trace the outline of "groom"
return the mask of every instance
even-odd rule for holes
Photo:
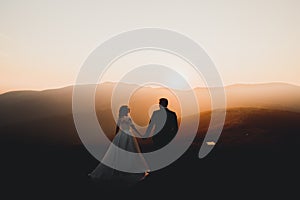
[[[176,113],[172,111],[171,111],[167,108],[168,104],[168,100],[166,98],[163,98],[159,99],[159,105],[160,109],[153,112],[148,127],[146,131],[145,136],[148,137],[154,128],[154,132],[152,138],[154,146],[156,150],[161,148],[166,145],[174,138],[177,133],[178,129],[178,125]]]

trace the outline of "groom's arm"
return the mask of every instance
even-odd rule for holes
[[[178,122],[176,113],[173,113],[173,125],[172,130],[175,135],[178,131]]]
[[[146,131],[145,136],[145,137],[149,137],[150,134],[153,128],[155,120],[154,121],[155,114],[153,113],[149,122],[149,124]]]

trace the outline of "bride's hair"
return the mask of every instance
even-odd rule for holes
[[[119,125],[119,121],[121,117],[126,116],[127,116],[127,115],[129,111],[129,110],[128,106],[124,105],[120,107],[119,112],[119,117],[118,121],[116,125],[116,135],[118,133],[120,129]]]
[[[128,106],[124,105],[120,107],[119,112],[119,118],[120,118],[127,115],[129,110]]]

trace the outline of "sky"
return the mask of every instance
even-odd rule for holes
[[[284,82],[300,86],[300,11],[300,1],[296,0],[213,0],[209,1],[193,0],[188,1],[162,0],[127,0],[121,1],[109,0],[105,1],[53,0],[0,0],[0,93],[16,90],[39,90],[62,87],[74,84],[81,66],[95,48],[113,36],[122,32],[145,27],[153,27],[170,29],[183,34],[191,38],[203,47],[216,66],[225,85],[240,83]],[[107,80],[116,81],[114,74],[118,72],[117,67],[110,76],[106,76]],[[135,59],[132,55],[127,64],[131,65]],[[167,59],[161,54],[161,60]],[[145,59],[147,52],[141,60]]]

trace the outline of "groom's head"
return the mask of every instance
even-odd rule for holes
[[[166,98],[163,98],[159,99],[159,105],[163,107],[167,107],[168,105],[168,100]]]

